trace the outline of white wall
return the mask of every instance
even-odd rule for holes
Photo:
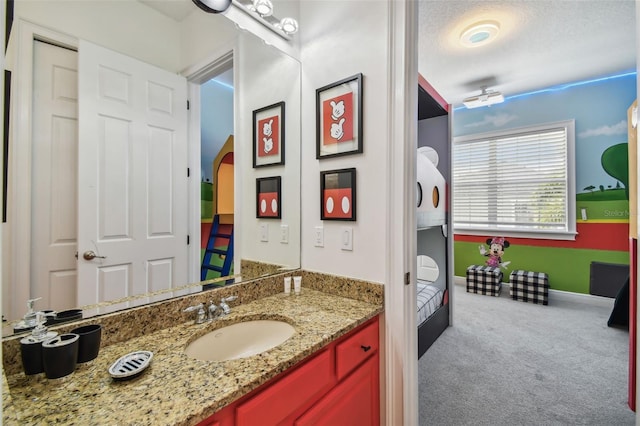
[[[14,20],[21,19],[83,39],[171,71],[180,71],[180,27],[177,22],[136,1],[94,0],[90,1],[44,0],[15,1]]]
[[[240,211],[241,252],[244,259],[255,260],[291,267],[299,267],[300,251],[300,134],[300,89],[301,67],[298,61],[271,47],[266,46],[252,34],[244,33],[239,37],[239,48],[236,60],[238,76],[236,134],[235,142],[237,158],[235,165],[242,171],[242,182],[238,183],[243,189],[236,211]],[[253,120],[253,111],[282,101],[285,101],[285,164],[281,165],[253,168],[252,160]],[[256,219],[256,178],[281,176],[282,194],[281,219]],[[280,242],[280,225],[289,225],[289,244],[284,244]],[[260,231],[258,227],[262,224],[268,225],[269,235],[268,242],[260,241]]]
[[[388,128],[388,6],[386,1],[350,1],[330,2],[330,8],[324,1],[300,1],[301,55],[303,66],[302,107],[302,267],[306,270],[323,272],[378,282],[385,281],[387,247],[386,234],[386,208],[388,196],[386,191]],[[363,73],[363,145],[364,153],[320,160],[316,160],[316,110],[315,89],[358,73]],[[357,222],[320,221],[320,171],[344,168],[357,168]],[[339,245],[342,226],[353,226],[353,251],[343,251]],[[324,226],[324,248],[314,247],[315,226]]]
[[[227,52],[232,50],[236,45],[238,32],[235,27],[233,22],[228,19],[224,16],[216,14],[208,14],[198,8],[180,23],[180,33],[178,38],[180,46],[180,71],[185,70],[191,67],[205,64]]]

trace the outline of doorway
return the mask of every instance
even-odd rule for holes
[[[230,62],[225,65],[226,70],[215,70],[211,78],[200,86],[201,130],[200,141],[201,157],[201,259],[200,280],[202,281],[233,275],[234,235],[235,226],[234,215],[234,122],[233,118],[234,98],[233,64]],[[225,284],[220,282],[210,285],[205,285],[204,289]]]

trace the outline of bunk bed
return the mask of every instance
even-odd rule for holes
[[[418,338],[418,358],[422,357],[427,350],[436,340],[449,325],[449,304],[448,289],[444,280],[438,280],[439,274],[439,268],[433,259],[424,255],[419,255],[417,261],[417,316]]]
[[[417,171],[418,187],[417,218],[418,235],[417,282],[417,308],[418,358],[422,357],[450,324],[450,286],[452,282],[452,237],[449,232],[447,224],[451,223],[450,198],[447,193],[447,182],[450,177],[450,118],[449,114],[450,106],[428,82],[419,73],[418,80],[418,132]]]

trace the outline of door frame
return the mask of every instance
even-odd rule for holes
[[[198,63],[183,70],[180,74],[187,79],[188,87],[187,91],[190,106],[188,112],[188,122],[189,158],[188,162],[191,169],[191,178],[189,184],[189,232],[192,242],[189,247],[191,263],[189,281],[193,283],[200,281],[200,259],[201,223],[200,200],[201,183],[196,170],[200,171],[201,151],[201,98],[200,93],[201,85],[233,66],[234,87],[238,79],[238,70],[233,65],[237,52],[236,41],[225,45]],[[238,164],[234,164],[234,212],[241,211],[242,203],[238,188],[242,188],[242,178]],[[240,252],[242,229],[234,225],[234,253]],[[234,271],[240,271],[240,259],[234,256]],[[234,111],[238,101],[238,94],[234,89],[233,97]],[[236,115],[234,112],[233,127],[235,132],[237,121]]]

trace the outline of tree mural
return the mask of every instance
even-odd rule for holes
[[[628,199],[628,181],[629,177],[628,172],[628,143],[621,143],[616,145],[611,146],[604,151],[601,157],[601,163],[605,172],[616,179],[624,185],[626,198]]]

